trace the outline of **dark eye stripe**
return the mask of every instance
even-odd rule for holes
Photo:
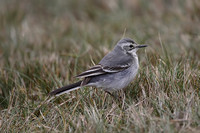
[[[133,45],[129,45],[130,49],[131,48],[135,47]]]
[[[130,51],[136,48],[135,47],[135,46],[131,44],[129,45],[127,45],[122,48],[126,50],[126,51]]]
[[[134,44],[135,42],[133,40],[129,39],[127,40],[126,41],[126,42]]]
[[[131,50],[135,48],[134,45],[129,45],[130,49]]]

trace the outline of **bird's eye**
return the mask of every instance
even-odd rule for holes
[[[132,44],[128,46],[131,48],[132,50],[134,47]]]

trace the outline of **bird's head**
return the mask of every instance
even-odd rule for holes
[[[123,51],[124,53],[129,54],[133,56],[137,56],[136,53],[138,49],[143,48],[149,46],[147,45],[141,44],[143,45],[139,44],[138,44],[133,40],[129,38],[123,38],[125,39],[121,39],[117,44],[115,48],[118,49],[124,50]]]

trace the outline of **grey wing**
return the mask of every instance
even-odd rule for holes
[[[116,52],[111,51],[113,52],[108,53],[100,62],[99,64],[105,67],[111,68],[124,69],[128,68],[129,67],[133,64],[133,57],[132,57],[129,55],[119,51],[118,52],[114,51]]]
[[[132,60],[129,56],[119,55],[121,54],[116,55],[115,56],[112,52],[108,54],[100,61],[99,65],[96,65],[92,67],[86,71],[85,71],[82,73],[76,76],[78,78],[86,78],[88,77],[100,75],[108,73],[115,73],[123,70],[129,68],[132,62]]]
[[[76,76],[78,78],[84,78],[98,75],[105,74],[106,73],[103,69],[101,65],[96,65],[87,70]]]
[[[98,65],[96,65],[94,66],[86,71],[85,71],[75,77],[80,78],[85,78],[89,77],[96,76],[108,73],[115,73],[123,70],[129,67],[130,66],[124,66],[126,65],[122,66],[113,67]]]

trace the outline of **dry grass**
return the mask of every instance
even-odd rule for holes
[[[72,0],[67,1],[41,0],[28,1],[24,0],[19,1],[15,0],[0,0],[0,7],[0,102],[0,131],[3,132],[199,132],[200,128],[200,36],[200,3],[196,0],[185,1],[177,0],[161,1],[157,0],[147,1],[141,0],[118,2],[111,0],[109,2],[96,0],[85,0],[82,3]],[[124,92],[117,92],[124,97],[121,102],[115,101],[108,95],[102,91],[95,88],[85,88],[70,93],[53,100],[49,103],[43,103],[47,97],[49,92],[57,88],[75,81],[73,76],[93,65],[93,63],[98,63],[103,56],[108,52],[123,35],[134,39],[139,43],[147,43],[151,46],[139,52],[140,66],[140,71],[133,83],[128,86]]]

